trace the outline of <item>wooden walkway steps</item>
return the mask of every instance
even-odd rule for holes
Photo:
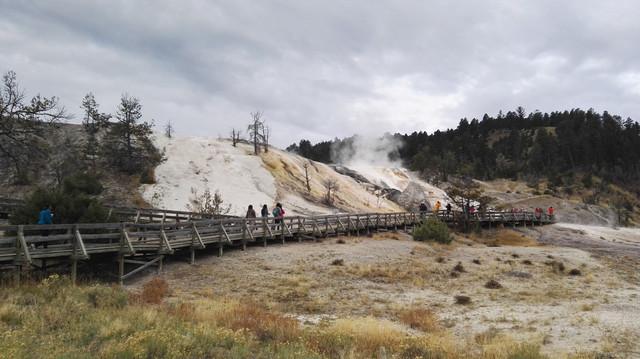
[[[19,225],[0,226],[0,266],[7,265],[15,270],[19,279],[20,271],[32,267],[41,268],[54,261],[65,263],[69,266],[73,282],[76,278],[78,262],[90,260],[92,255],[112,254],[118,261],[118,279],[120,283],[140,271],[151,266],[156,266],[161,269],[164,257],[179,251],[190,251],[190,262],[194,264],[196,251],[212,246],[222,255],[225,247],[240,246],[245,250],[248,242],[257,242],[266,246],[269,240],[276,240],[284,243],[286,239],[295,239],[299,241],[333,235],[358,235],[380,230],[409,230],[427,218],[436,216],[440,219],[453,225],[465,217],[462,212],[419,213],[415,212],[351,214],[342,214],[307,217],[303,216],[285,217],[283,223],[276,223],[274,218],[255,219],[235,218],[203,219],[195,220],[187,215],[185,220],[178,211],[172,211],[179,214],[174,222],[144,223],[131,222],[90,224]],[[552,223],[552,219],[545,215],[540,218],[529,212],[490,212],[481,216],[475,215],[468,220],[483,225],[539,225]],[[136,267],[127,272],[127,265]]]

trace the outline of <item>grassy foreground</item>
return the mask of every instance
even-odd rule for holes
[[[344,318],[312,326],[303,326],[295,319],[266,309],[258,304],[218,298],[178,303],[163,303],[163,299],[168,292],[167,284],[161,279],[155,279],[146,284],[140,293],[131,293],[119,287],[99,284],[73,287],[66,278],[53,275],[40,283],[0,289],[0,358],[9,358],[279,358],[545,358],[539,351],[539,344],[518,343],[503,335],[487,333],[468,343],[457,342],[434,322],[435,318],[428,312],[406,312],[403,321],[420,334],[409,334],[396,324],[376,318]]]

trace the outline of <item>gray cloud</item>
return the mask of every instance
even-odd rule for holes
[[[455,126],[460,117],[476,117],[521,105],[530,110],[552,111],[580,107],[607,110],[637,119],[640,108],[640,51],[635,44],[640,25],[634,17],[640,10],[636,1],[603,2],[599,1],[388,1],[203,1],[0,1],[0,70],[14,69],[29,92],[58,96],[71,112],[77,112],[83,94],[93,90],[104,111],[114,111],[121,93],[127,92],[141,99],[145,116],[161,125],[171,120],[181,135],[227,135],[232,126],[244,128],[251,111],[262,110],[273,129],[274,143],[284,146],[303,137],[318,140],[359,133],[374,134],[397,131],[430,130]]]

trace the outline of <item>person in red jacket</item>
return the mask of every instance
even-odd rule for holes
[[[548,209],[547,213],[549,218],[549,219],[553,219],[554,217],[554,209],[551,205]]]

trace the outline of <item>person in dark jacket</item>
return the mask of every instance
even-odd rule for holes
[[[451,204],[449,203],[448,202],[445,208],[446,208],[446,213],[447,217],[450,215],[452,208]]]
[[[261,210],[261,217],[263,218],[267,218],[269,213],[267,205],[268,204],[264,204]]]
[[[256,218],[256,214],[255,210],[254,210],[252,205],[249,205],[248,208],[246,215],[246,218]]]

